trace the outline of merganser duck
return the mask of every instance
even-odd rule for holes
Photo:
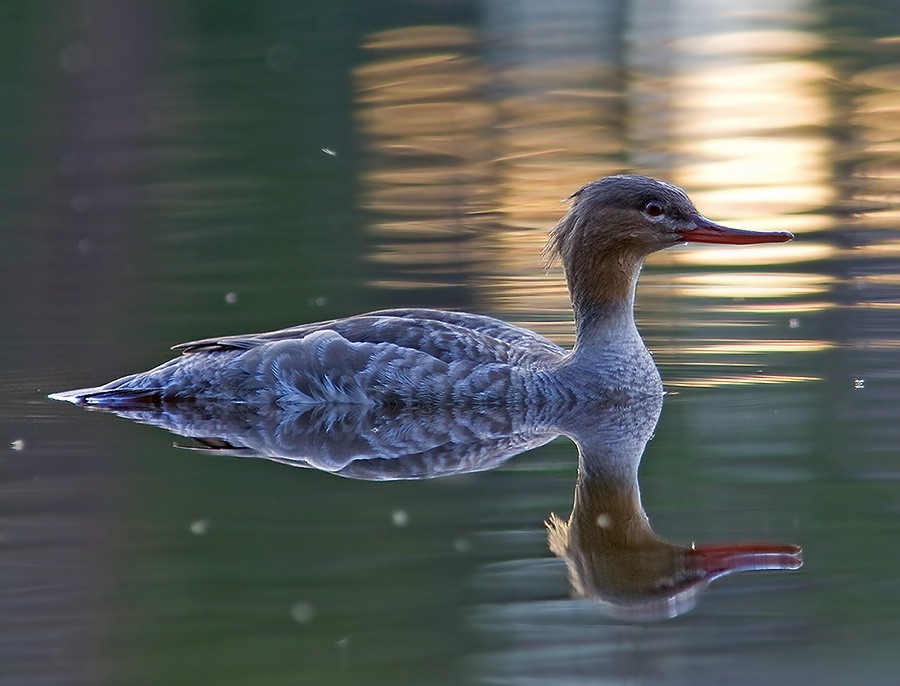
[[[790,241],[791,233],[743,231],[720,226],[701,215],[683,190],[664,181],[636,175],[617,175],[588,183],[570,197],[571,205],[551,234],[544,254],[561,258],[574,311],[576,343],[570,352],[533,332],[483,315],[422,309],[393,309],[263,333],[212,338],[174,346],[183,355],[146,372],[130,375],[101,386],[51,394],[51,398],[86,405],[115,408],[187,400],[268,405],[339,403],[379,405],[484,405],[579,401],[609,397],[633,398],[663,394],[659,373],[635,326],[633,311],[636,283],[644,260],[650,253],[686,242],[748,244]]]

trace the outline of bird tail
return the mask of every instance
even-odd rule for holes
[[[78,405],[92,406],[113,409],[140,409],[159,404],[161,398],[160,391],[155,389],[139,389],[92,387],[49,394],[48,398],[55,400],[68,402]]]

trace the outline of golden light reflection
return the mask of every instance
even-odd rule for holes
[[[857,206],[870,208],[858,215],[852,225],[858,246],[850,251],[857,266],[850,282],[852,286],[853,309],[858,313],[870,311],[883,313],[876,316],[870,315],[866,328],[866,338],[853,337],[846,343],[851,350],[888,351],[893,355],[900,347],[900,341],[896,337],[896,327],[889,324],[888,313],[900,310],[900,277],[896,273],[896,261],[900,253],[900,64],[893,63],[866,70],[856,75],[852,83],[862,91],[853,101],[854,113],[852,120],[860,163],[855,166],[852,182],[855,191],[852,201]]]
[[[761,375],[736,375],[732,377],[718,376],[710,376],[695,380],[682,380],[671,382],[665,385],[670,388],[703,388],[742,385],[764,385],[821,381],[821,377],[781,375]]]
[[[773,313],[786,314],[798,314],[820,312],[834,307],[834,303],[828,300],[814,301],[804,300],[800,302],[791,301],[770,303],[761,303],[757,300],[750,302],[735,302],[725,305],[715,305],[704,308],[704,312],[723,313],[748,313],[769,314]],[[799,319],[795,326],[799,326]]]
[[[666,275],[669,285],[676,294],[690,297],[743,299],[770,298],[784,298],[822,293],[828,290],[830,283],[826,276],[815,274],[775,274],[756,272],[728,272],[724,273],[701,273],[685,274],[674,276]]]
[[[645,337],[661,365],[691,365],[692,380],[683,385],[712,385],[809,380],[804,377],[759,374],[760,358],[780,354],[809,353],[829,349],[829,341],[805,341],[800,315],[830,308],[834,281],[829,275],[732,270],[821,261],[840,254],[827,239],[805,240],[811,233],[825,235],[834,228],[827,209],[835,203],[830,129],[832,114],[827,86],[832,77],[827,69],[807,57],[821,46],[821,39],[800,27],[804,19],[795,14],[771,15],[761,31],[759,18],[736,14],[728,3],[710,7],[701,24],[676,15],[661,23],[648,13],[637,18],[636,34],[640,52],[632,98],[636,115],[632,128],[646,164],[686,188],[702,213],[716,221],[737,228],[792,231],[797,237],[793,244],[730,247],[692,245],[653,256],[643,279],[639,313],[646,313]],[[745,364],[754,368],[754,375],[698,372],[713,367],[739,368]],[[673,269],[716,268],[714,272],[672,274]],[[670,336],[671,327],[678,327],[678,338]]]
[[[733,341],[721,341],[704,345],[688,345],[684,346],[676,345],[671,348],[682,354],[702,356],[713,355],[738,355],[780,352],[818,352],[830,349],[835,346],[827,341],[803,340],[796,341],[784,340],[761,340],[751,341],[735,340]]]
[[[878,274],[870,274],[858,276],[853,279],[857,284],[875,284],[900,285],[900,274],[890,274],[880,273]]]
[[[858,350],[895,350],[900,349],[900,340],[892,339],[859,339],[850,342],[849,347]]]
[[[495,236],[497,249],[490,255],[490,275],[481,291],[490,310],[504,318],[537,331],[566,346],[572,343],[571,308],[559,264],[548,270],[540,255],[548,233],[566,210],[564,200],[588,181],[625,170],[623,163],[627,142],[624,114],[623,70],[619,24],[611,13],[611,6],[557,3],[496,3],[487,18],[492,83],[497,105],[496,153],[492,162],[498,183],[497,206],[505,229]]]
[[[874,258],[881,257],[895,257],[900,254],[900,238],[893,238],[886,236],[880,240],[877,240],[867,245],[859,245],[852,249],[856,257]],[[894,217],[889,213],[885,212],[876,217],[874,213],[869,215],[869,220],[875,224],[875,228],[895,227],[900,228],[900,215]],[[861,222],[856,226],[865,227],[868,222]]]
[[[824,211],[835,199],[831,174],[832,145],[828,133],[832,114],[825,86],[832,77],[825,67],[805,57],[822,46],[820,37],[799,28],[803,20],[796,14],[773,15],[763,30],[751,15],[736,15],[727,3],[710,9],[702,24],[672,20],[674,35],[661,36],[666,30],[648,16],[638,17],[639,48],[649,51],[639,60],[634,96],[638,117],[634,124],[637,140],[648,148],[668,151],[658,158],[670,168],[671,179],[688,189],[701,212],[719,222],[739,228],[793,231],[799,239],[791,246],[757,246],[749,250],[710,251],[698,246],[660,256],[659,264],[688,265],[742,265],[783,264],[824,259],[837,253],[827,242],[806,243],[803,234],[830,229],[832,221]],[[660,121],[658,85],[662,80],[668,89],[666,116]]]
[[[835,198],[830,181],[830,142],[826,135],[830,112],[822,83],[828,78],[819,66],[774,58],[768,61],[710,61],[694,72],[676,80],[672,87],[681,93],[674,127],[681,156],[687,162],[677,171],[679,183],[700,190],[692,192],[702,211],[724,221],[751,219],[761,221],[785,215],[801,218],[831,204]],[[793,230],[803,231],[806,227],[799,223]]]
[[[747,57],[759,55],[765,58],[775,53],[784,57],[806,55],[825,47],[823,39],[806,31],[782,28],[768,30],[758,29],[754,30],[722,31],[703,36],[680,40],[675,43],[678,50],[684,53],[717,57],[732,55]]]
[[[900,226],[900,138],[900,64],[891,64],[860,72],[852,82],[865,91],[854,100],[855,112],[852,122],[857,127],[857,138],[862,149],[861,156],[865,161],[857,166],[855,177],[859,187],[855,199],[860,205],[875,208],[860,214],[855,223],[858,227],[892,229],[892,233],[885,232],[884,236],[869,243],[860,250],[883,254],[896,254],[900,246],[896,231]]]
[[[859,307],[866,309],[887,310],[900,310],[900,302],[868,302],[860,305]]]
[[[359,126],[373,163],[363,177],[363,206],[374,216],[369,228],[379,237],[379,246],[372,257],[375,262],[393,264],[393,272],[405,278],[379,280],[379,287],[427,287],[459,283],[465,273],[473,271],[479,250],[476,246],[493,222],[494,186],[485,163],[491,154],[490,132],[495,118],[493,106],[482,95],[488,74],[473,54],[476,37],[470,29],[456,26],[418,26],[389,30],[370,36],[364,47],[371,58],[355,70]]]
[[[490,42],[463,27],[416,26],[386,31],[369,37],[365,46],[369,59],[356,70],[360,126],[373,163],[363,179],[365,207],[376,217],[371,228],[380,239],[374,261],[391,265],[400,278],[380,279],[376,286],[405,288],[458,283],[466,271],[467,292],[481,301],[460,306],[495,313],[517,323],[569,338],[571,329],[568,297],[560,268],[547,271],[540,254],[549,231],[565,210],[564,200],[587,181],[621,170],[619,160],[624,150],[621,120],[622,97],[618,64],[597,54],[599,36],[616,28],[596,16],[592,26],[581,13],[567,13],[557,7],[538,18],[518,7],[508,6],[504,17],[493,17]]]
[[[585,182],[612,173],[631,171],[664,177],[685,187],[705,215],[738,228],[793,231],[798,239],[789,245],[689,247],[654,255],[641,281],[638,318],[663,358],[694,358],[818,351],[829,347],[825,341],[789,340],[782,345],[750,339],[756,330],[739,318],[791,317],[828,308],[834,283],[829,276],[768,271],[766,267],[826,260],[842,254],[826,237],[835,225],[824,209],[835,204],[830,128],[832,115],[825,87],[832,74],[807,56],[822,47],[820,38],[800,28],[802,17],[789,13],[768,15],[762,30],[758,18],[736,14],[726,5],[712,7],[701,24],[678,17],[679,7],[669,8],[666,22],[649,3],[636,3],[627,42],[599,4],[593,16],[559,7],[528,10],[514,3],[490,7],[482,27],[416,26],[382,32],[367,38],[364,63],[356,70],[359,126],[372,161],[361,182],[379,246],[372,260],[391,265],[391,276],[375,283],[383,287],[410,287],[464,283],[476,302],[460,302],[461,307],[491,313],[540,332],[565,345],[572,343],[570,303],[558,264],[548,270],[539,256],[548,232],[565,210],[562,201]],[[699,334],[711,327],[704,314],[715,312],[723,331],[746,331],[746,339],[704,342]],[[672,345],[663,331],[675,326],[686,345]],[[879,113],[886,103],[882,97],[867,104]],[[718,271],[702,274],[684,270],[713,267]],[[894,83],[891,73],[873,76]]]
[[[695,266],[761,266],[788,262],[792,263],[818,261],[834,256],[837,252],[833,246],[821,243],[799,241],[793,243],[727,247],[728,246],[698,247],[681,250],[673,250],[663,254],[660,258],[652,256],[650,263],[658,261],[676,265]],[[754,227],[754,230],[783,230],[772,227]]]

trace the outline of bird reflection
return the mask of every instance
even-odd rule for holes
[[[802,563],[800,547],[792,545],[735,544],[688,547],[666,542],[654,533],[639,498],[638,468],[645,447],[656,426],[663,398],[655,395],[638,401],[626,396],[597,402],[493,408],[335,405],[280,407],[186,401],[155,403],[133,409],[104,409],[139,422],[159,426],[196,442],[194,449],[249,458],[261,458],[363,480],[424,479],[491,469],[519,454],[565,434],[578,445],[579,463],[573,509],[567,520],[552,514],[547,524],[550,551],[565,560],[575,594],[595,599],[606,614],[623,619],[646,620],[670,618],[693,608],[698,596],[714,579],[737,571],[797,569]]]
[[[607,615],[626,619],[649,620],[672,618],[693,608],[699,594],[715,579],[735,572],[761,570],[798,569],[802,564],[801,549],[795,545],[743,544],[708,545],[686,547],[664,541],[653,531],[641,503],[638,470],[643,452],[656,426],[662,403],[661,397],[608,409],[593,417],[581,417],[566,428],[565,433],[575,441],[579,450],[579,467],[572,512],[567,521],[553,514],[547,522],[549,546],[552,552],[566,561],[575,594],[596,599]]]

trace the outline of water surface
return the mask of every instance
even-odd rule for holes
[[[36,8],[16,2],[0,10],[0,69],[5,95],[0,111],[0,389],[0,580],[0,681],[11,683],[284,683],[437,684],[492,683],[893,683],[900,632],[898,451],[900,269],[897,154],[900,125],[900,21],[891,2],[794,4],[780,8],[732,4],[567,2],[548,7],[487,2],[370,4],[350,2],[241,4],[63,1]],[[586,181],[621,170],[657,175],[685,186],[706,216],[737,227],[793,230],[793,244],[744,248],[679,248],[649,259],[639,288],[638,321],[670,391],[639,470],[643,503],[658,534],[680,544],[764,540],[803,546],[802,570],[739,575],[716,582],[689,613],[655,624],[610,619],[592,600],[573,598],[564,563],[548,549],[544,521],[571,511],[577,463],[575,445],[563,438],[481,473],[424,481],[371,483],[283,465],[186,451],[166,431],[45,400],[49,392],[101,382],[167,360],[169,345],[211,335],[259,331],[384,307],[421,305],[486,312],[533,328],[566,346],[573,336],[559,267],[545,268],[539,251],[567,196]]]

